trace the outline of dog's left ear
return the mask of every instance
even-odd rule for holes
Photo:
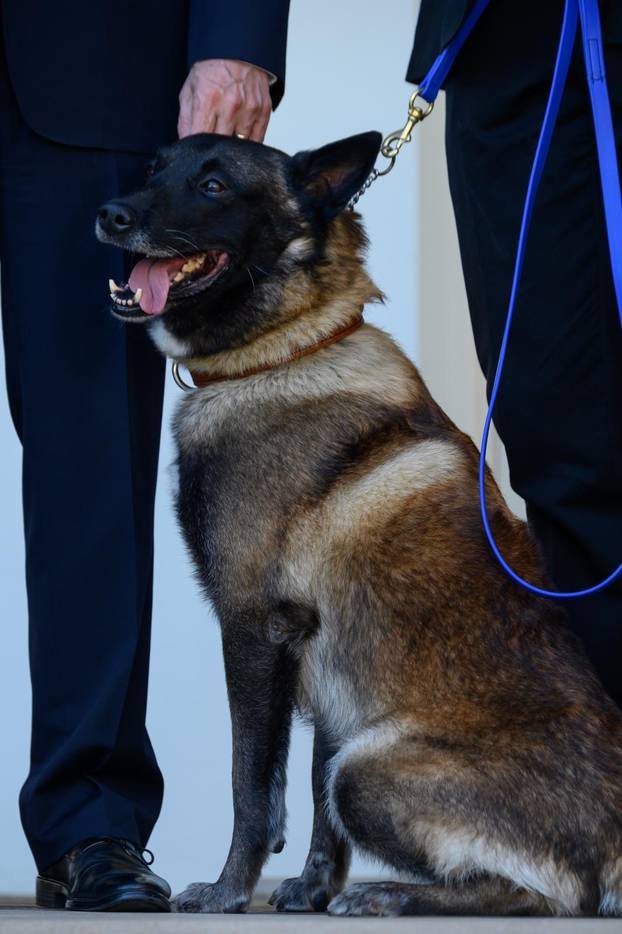
[[[382,134],[372,131],[343,139],[316,150],[300,152],[292,157],[292,162],[295,185],[329,216],[334,216],[345,208],[352,196],[361,188],[373,169],[382,141]]]

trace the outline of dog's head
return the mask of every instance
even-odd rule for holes
[[[140,191],[101,206],[95,228],[99,239],[145,257],[134,266],[127,284],[110,283],[113,311],[117,317],[134,322],[149,322],[161,317],[172,334],[185,339],[200,331],[205,337],[211,326],[216,341],[200,341],[203,352],[239,343],[260,311],[255,296],[259,289],[267,290],[294,265],[312,264],[321,258],[330,226],[371,172],[380,146],[381,135],[372,131],[291,157],[280,151],[244,140],[207,133],[189,137],[161,150],[148,169],[145,185]]]

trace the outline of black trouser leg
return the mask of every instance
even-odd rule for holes
[[[581,51],[578,44],[534,215],[505,374],[494,419],[508,454],[512,485],[523,498],[556,587],[565,590],[583,589],[606,577],[622,560],[622,335],[612,283],[592,119]],[[477,352],[491,388],[508,301],[520,220],[528,179],[552,75],[562,16],[563,0],[543,4],[534,0],[499,0],[486,11],[461,54],[447,87],[447,148],[450,180]],[[600,594],[566,604],[570,625],[580,636],[608,691],[622,703],[622,581]],[[605,57],[620,152],[622,145],[622,44],[608,43]]]
[[[97,243],[93,231],[97,205],[140,184],[145,156],[64,147],[36,136],[24,123],[4,75],[0,96],[0,257],[2,265],[2,305],[10,408],[23,448],[23,486],[33,703],[31,768],[20,798],[23,825],[40,870],[55,861],[80,839],[93,836],[120,836],[144,845],[160,810],[163,783],[145,727],[150,630],[153,518],[164,366],[142,330],[127,330],[109,316],[107,277],[124,278],[122,255]]]

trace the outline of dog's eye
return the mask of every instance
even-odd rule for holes
[[[225,190],[225,185],[219,180],[212,177],[201,182],[199,186],[200,190],[207,193],[219,193]]]
[[[156,166],[156,160],[154,159],[146,164],[145,169],[145,174],[146,178],[150,178],[155,174]]]

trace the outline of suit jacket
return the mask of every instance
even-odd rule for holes
[[[81,0],[1,0],[7,67],[22,115],[31,128],[40,135],[64,144],[124,151],[149,152],[176,138],[178,95],[190,65],[204,58],[232,58],[254,63],[277,76],[271,90],[275,107],[283,94],[289,0]]]
[[[475,0],[421,0],[420,10],[413,49],[407,72],[407,80],[417,84],[426,74],[442,50],[451,40],[459,28]],[[622,42],[622,0],[600,0],[601,19],[605,42]],[[558,0],[560,12],[560,29],[561,31],[563,4],[562,0]],[[525,0],[501,0],[503,2],[523,3]],[[540,0],[548,4],[552,0]],[[526,9],[526,16],[531,11]],[[500,0],[491,0],[498,3]]]

